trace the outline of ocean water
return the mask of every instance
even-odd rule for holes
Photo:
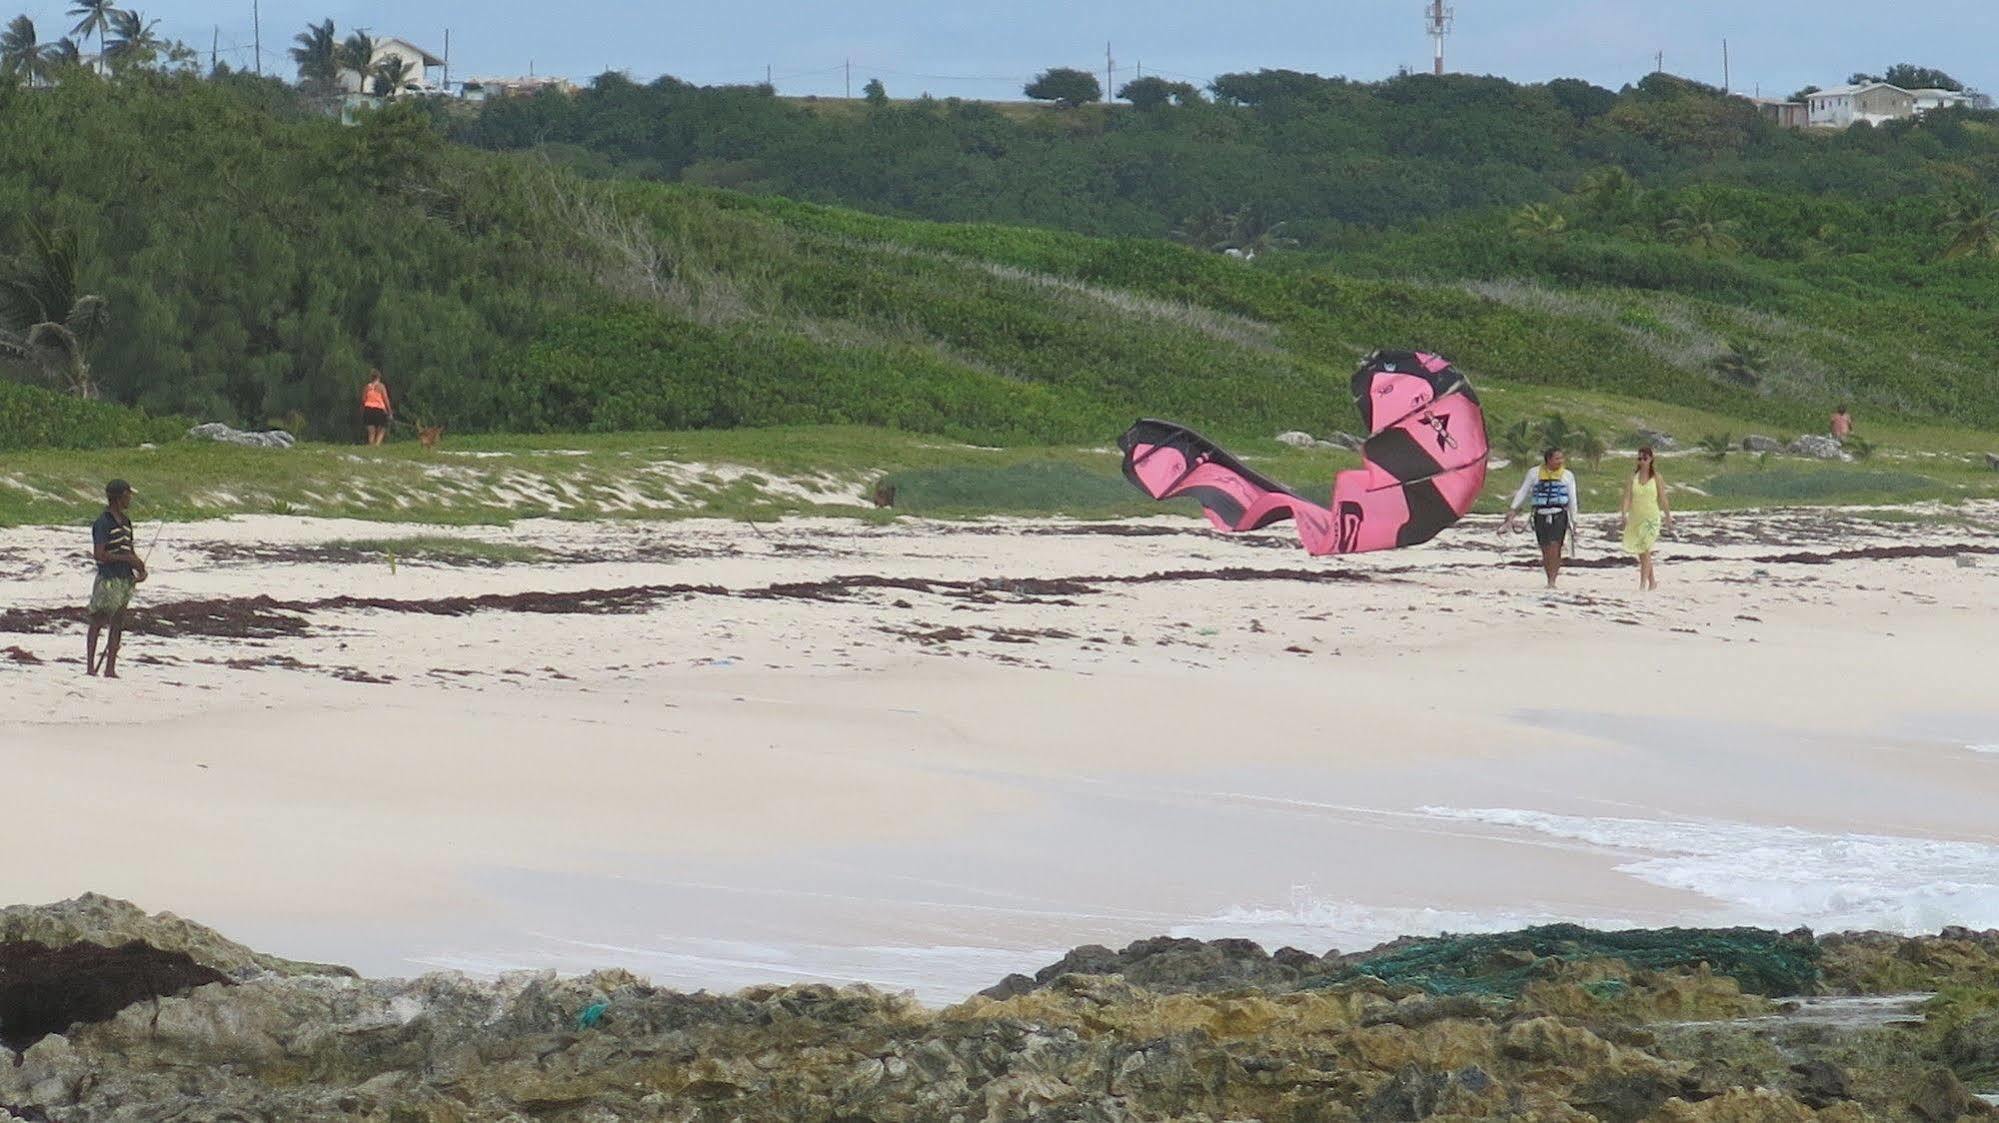
[[[1832,833],[1740,822],[1573,816],[1519,809],[1426,807],[1422,812],[1439,820],[1474,823],[1566,845],[1585,843],[1616,857],[1616,870],[1647,884],[1691,892],[1714,901],[1712,912],[1688,919],[1704,923],[1741,923],[1788,928],[1802,923],[1821,930],[1885,930],[1909,934],[1933,932],[1946,925],[1999,928],[1999,844],[1977,840],[1949,840],[1867,833]]]
[[[1309,887],[1295,887],[1290,901],[1284,906],[1234,906],[1209,917],[1172,926],[1169,935],[1202,939],[1245,938],[1254,940],[1268,950],[1289,946],[1319,954],[1334,950],[1349,952],[1363,950],[1402,936],[1503,931],[1564,920],[1578,920],[1607,928],[1629,926],[1629,921],[1603,917],[1580,918],[1543,911],[1500,911],[1468,912],[1429,908],[1379,907],[1318,896]]]

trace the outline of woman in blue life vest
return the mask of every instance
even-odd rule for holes
[[[1567,469],[1563,449],[1550,448],[1544,451],[1541,464],[1530,470],[1512,499],[1503,527],[1506,532],[1514,529],[1520,507],[1531,502],[1531,515],[1549,590],[1555,588],[1562,564],[1562,549],[1565,538],[1573,557],[1579,525],[1579,489],[1574,474]]]

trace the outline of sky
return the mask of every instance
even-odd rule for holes
[[[759,82],[769,73],[781,94],[840,96],[851,90],[878,76],[894,97],[1017,98],[1026,79],[1047,66],[1078,66],[1102,75],[1109,41],[1119,84],[1139,72],[1204,83],[1215,74],[1269,67],[1370,79],[1431,65],[1421,0],[1012,0],[733,0],[693,3],[676,0],[260,0],[265,68],[292,74],[285,47],[308,23],[331,17],[340,31],[402,36],[440,55],[449,29],[452,77],[556,74],[582,81],[611,68],[643,81],[668,73],[698,84]],[[1456,26],[1446,45],[1449,69],[1532,82],[1576,76],[1613,89],[1654,70],[1660,51],[1669,72],[1720,85],[1724,42],[1729,42],[1731,88],[1777,96],[1905,61],[1941,68],[1974,86],[1999,92],[1999,5],[1989,0],[1936,0],[1893,6],[1873,0],[1762,4],[1725,0],[1456,0]],[[247,68],[253,60],[252,0],[131,0],[164,33]],[[0,0],[0,19],[23,10],[47,40],[69,30],[68,0]]]

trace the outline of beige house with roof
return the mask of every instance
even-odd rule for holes
[[[400,61],[412,76],[411,91],[421,93],[442,92],[442,83],[434,80],[431,71],[443,68],[446,64],[444,59],[403,38],[389,37],[375,40],[370,70],[380,67],[386,59]],[[392,97],[401,92],[376,91],[372,72],[364,84],[361,76],[351,69],[343,69],[338,76],[341,87],[350,94],[387,93]]]
[[[1876,82],[1836,87],[1812,93],[1807,100],[1809,125],[1816,127],[1845,128],[1861,122],[1878,125],[1887,121],[1911,118],[1916,115],[1916,99],[1910,92],[1885,83]]]

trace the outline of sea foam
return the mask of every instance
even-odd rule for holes
[[[1713,921],[1787,927],[1801,924],[1828,930],[1880,929],[1906,933],[1934,932],[1942,926],[1999,927],[1999,846],[1978,842],[1873,834],[1838,834],[1729,821],[1690,821],[1567,816],[1519,809],[1427,807],[1422,812],[1435,818],[1515,829],[1566,842],[1579,842],[1622,855],[1615,869],[1649,884],[1695,893],[1719,903]]]
[[[1585,920],[1543,912],[1514,910],[1470,912],[1418,907],[1376,906],[1318,897],[1307,887],[1294,887],[1288,906],[1234,906],[1205,919],[1177,924],[1169,930],[1172,936],[1199,939],[1248,938],[1270,951],[1287,945],[1315,953],[1363,950],[1398,937],[1502,931],[1563,920]],[[1628,923],[1612,918],[1587,918],[1586,922],[1602,927],[1623,927]]]

